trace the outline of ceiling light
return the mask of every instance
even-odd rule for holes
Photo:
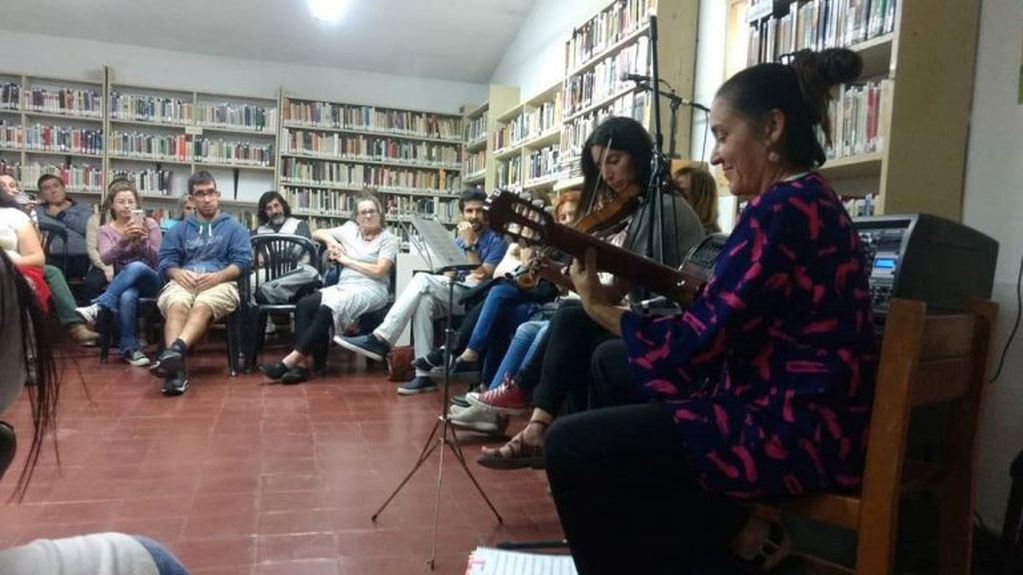
[[[327,23],[335,23],[339,21],[347,9],[349,2],[348,0],[308,0],[309,7],[314,18],[319,21]]]

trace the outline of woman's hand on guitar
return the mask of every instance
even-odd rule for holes
[[[579,295],[585,308],[601,304],[610,305],[598,276],[597,259],[597,252],[592,248],[587,248],[584,260],[574,259],[569,271],[575,290]]]

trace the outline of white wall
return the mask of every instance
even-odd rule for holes
[[[483,85],[432,79],[413,78],[359,71],[228,58],[77,39],[3,31],[0,35],[0,71],[76,79],[99,80],[104,64],[113,67],[115,81],[128,84],[274,98],[282,85],[286,92],[299,96],[373,105],[410,108],[442,112],[457,112],[460,105],[485,100],[486,89]]]
[[[491,83],[518,86],[523,100],[528,99],[564,79],[564,44],[570,36],[572,29],[594,15],[607,4],[610,0],[538,0],[512,43],[491,77]]]
[[[970,140],[968,155],[964,209],[964,223],[994,237],[1000,244],[994,296],[1001,306],[997,337],[994,342],[1000,354],[1017,310],[1015,292],[1016,278],[1023,253],[1023,188],[1023,106],[1017,102],[1021,59],[1021,30],[1023,26],[1023,3],[1003,0],[983,0]],[[977,509],[988,524],[1000,529],[1010,486],[1008,471],[1012,460],[1023,446],[1023,335],[1019,334],[1010,350],[1000,379],[988,388],[981,430]]]

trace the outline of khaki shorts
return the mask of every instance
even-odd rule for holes
[[[160,293],[156,304],[166,318],[169,308],[176,304],[181,304],[190,309],[196,304],[200,303],[211,309],[215,320],[221,319],[239,307],[240,299],[236,283],[232,281],[219,284],[197,294],[183,287],[172,279],[164,287]]]

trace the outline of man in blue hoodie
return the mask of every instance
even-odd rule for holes
[[[188,179],[189,194],[196,206],[196,212],[167,232],[160,249],[158,271],[167,282],[160,294],[157,304],[166,319],[164,333],[166,348],[156,363],[165,375],[163,394],[171,396],[182,395],[189,386],[185,357],[189,347],[201,337],[211,322],[226,316],[238,307],[240,299],[235,280],[250,271],[252,260],[249,232],[229,215],[219,212],[219,192],[214,178],[208,171],[198,171]]]

